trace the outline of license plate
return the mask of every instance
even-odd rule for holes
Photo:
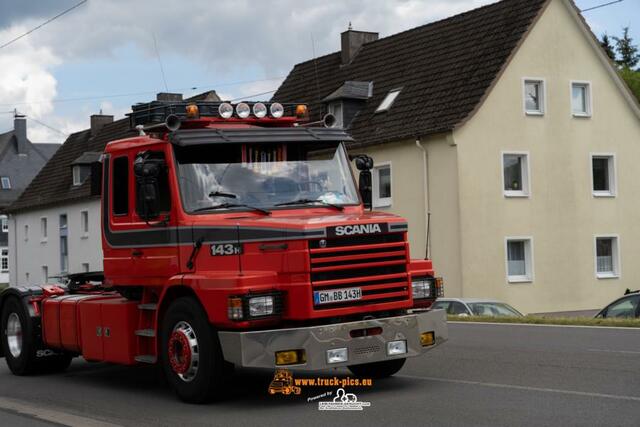
[[[362,298],[362,292],[361,288],[347,288],[343,289],[339,289],[322,291],[314,291],[314,304],[318,305],[350,301],[359,300]]]

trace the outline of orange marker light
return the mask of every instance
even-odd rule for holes
[[[199,116],[199,109],[197,105],[195,104],[190,104],[186,106],[186,114],[187,118],[192,118],[190,119],[198,118]]]
[[[299,118],[307,118],[308,111],[306,105],[301,104],[296,106],[296,117]]]

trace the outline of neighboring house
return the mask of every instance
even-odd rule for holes
[[[16,115],[14,119],[14,130],[0,134],[0,285],[9,283],[9,271],[10,267],[9,258],[9,224],[5,209],[19,197],[22,192],[60,146],[59,144],[34,144],[27,139],[27,124],[24,116]]]
[[[357,139],[349,151],[368,153],[376,162],[373,176],[375,209],[392,211],[408,218],[413,257],[425,256],[427,226],[430,222],[430,253],[438,273],[444,276],[446,296],[494,298],[502,300],[525,312],[577,310],[599,307],[639,284],[640,265],[634,258],[640,251],[640,231],[635,216],[640,210],[640,119],[640,108],[571,0],[506,0],[378,40],[377,34],[349,30],[342,34],[342,50],[296,65],[273,97],[280,102],[309,102],[312,121],[331,111]]]
[[[128,117],[115,121],[111,115],[91,115],[90,128],[71,135],[39,173],[20,197],[9,209],[10,282],[12,286],[30,284],[54,283],[67,274],[103,270],[103,263],[100,217],[100,180],[93,181],[91,171],[100,162],[101,154],[108,142],[137,135],[136,131],[131,129]],[[216,101],[220,99],[212,90],[188,99]],[[159,100],[182,100],[182,95],[161,93],[157,95]]]

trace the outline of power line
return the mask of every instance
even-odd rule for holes
[[[83,97],[69,98],[49,100],[33,101],[28,102],[24,101],[9,103],[0,103],[0,107],[7,107],[21,105],[30,105],[46,103],[59,103],[84,101],[113,98],[138,96],[154,94],[158,91],[142,91],[140,92],[136,92],[115,94],[95,95]],[[228,82],[224,83],[194,86],[179,88],[175,88],[176,91],[195,90],[202,90],[208,88],[216,88],[234,86],[245,84],[256,83],[278,80],[287,76],[278,76],[269,78],[256,80]]]
[[[247,95],[240,97],[228,100],[229,101],[234,102],[232,101],[237,101],[251,98],[268,94],[273,93],[277,91],[277,89],[273,89],[275,90],[272,90],[255,94],[249,95]]]
[[[582,13],[597,9],[601,8],[618,3],[620,3],[625,0],[617,0],[613,1],[595,6],[581,10]]]
[[[35,122],[40,125],[49,129],[60,134],[65,137],[69,135],[68,134],[47,124],[40,121],[31,117],[27,116],[26,116],[28,120]]]
[[[169,92],[169,91],[166,79],[163,65],[160,54],[158,49],[157,42],[155,35],[155,33],[153,33],[153,39],[155,52],[157,57],[164,85],[167,92]]]
[[[39,25],[35,27],[23,34],[7,42],[2,45],[0,45],[0,49],[4,48],[37,30],[60,17],[75,9],[88,1],[89,0],[82,0],[82,1],[51,18]]]

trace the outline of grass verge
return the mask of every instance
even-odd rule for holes
[[[473,322],[504,323],[528,324],[551,325],[588,326],[598,326],[621,327],[640,328],[640,319],[605,319],[583,318],[556,318],[532,316],[518,317],[501,317],[479,316],[462,316],[448,315],[448,321]]]

